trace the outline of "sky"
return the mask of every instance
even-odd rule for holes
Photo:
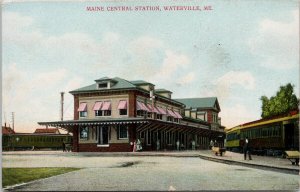
[[[235,0],[213,1],[199,0],[127,1],[75,1],[71,2],[63,1],[31,1],[23,2],[4,0],[2,7],[2,123],[12,124],[12,112],[14,112],[14,124],[16,132],[31,132],[40,127],[37,122],[60,120],[60,92],[65,92],[64,119],[73,119],[73,97],[68,91],[92,84],[101,77],[118,77],[128,80],[144,80],[155,84],[155,88],[164,88],[173,92],[172,98],[217,97],[221,108],[219,115],[222,119],[222,125],[228,128],[260,118],[261,110],[260,96],[264,95],[270,97],[274,95],[281,85],[292,83],[299,98],[299,9],[298,0]],[[185,10],[165,11],[163,6],[191,6],[199,10]],[[159,11],[134,10],[138,6],[159,6]],[[113,7],[117,9],[123,6],[131,7],[133,11],[108,11]],[[102,7],[104,11],[87,11],[87,7]],[[212,10],[203,10],[208,6]]]

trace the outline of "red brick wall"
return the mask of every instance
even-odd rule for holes
[[[210,123],[212,123],[213,119],[212,115],[212,111],[208,110],[207,113],[207,121]]]
[[[78,126],[75,126],[73,129],[73,152],[78,152],[78,136],[79,130]]]
[[[134,117],[136,116],[135,112],[136,106],[136,96],[135,92],[130,92],[129,95],[129,101],[128,105],[129,107],[129,111],[128,113],[129,117]]]
[[[78,96],[74,96],[74,120],[78,120],[79,118],[79,112],[77,111],[79,107],[79,97]]]
[[[109,147],[97,147],[97,144],[79,144],[79,148],[78,152],[128,152],[132,151],[132,148],[130,144],[128,143],[122,143],[120,144],[109,144]]]

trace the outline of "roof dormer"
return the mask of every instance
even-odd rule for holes
[[[134,81],[130,81],[131,83],[144,90],[149,91],[154,90],[155,85],[151,83],[141,80],[136,80]]]
[[[117,82],[116,80],[106,77],[101,78],[96,80],[95,81],[97,85],[97,89],[109,89],[114,86]]]
[[[172,92],[168,90],[164,89],[157,89],[156,88],[155,93],[161,96],[166,97],[170,99],[171,99]]]

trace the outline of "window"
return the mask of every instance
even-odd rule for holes
[[[127,115],[127,101],[125,100],[120,100],[118,106],[119,114],[122,115]]]
[[[102,112],[104,112],[103,116],[111,116],[111,110],[105,110]]]
[[[87,117],[87,111],[80,111],[80,117]]]
[[[103,104],[102,108],[101,109],[104,113],[103,112],[103,116],[111,116],[111,102],[109,101],[105,101]]]
[[[142,117],[144,117],[145,111],[143,110],[137,110],[137,116]]]
[[[80,127],[80,139],[84,139],[87,140],[88,138],[88,127]]]
[[[167,121],[171,121],[172,122],[173,121],[173,117],[169,116],[167,117]]]
[[[81,117],[87,117],[87,103],[80,103],[80,105],[78,109],[79,115]]]
[[[108,88],[108,83],[107,82],[105,83],[99,83],[98,86],[99,89],[103,89]]]
[[[119,125],[118,128],[118,132],[119,138],[117,139],[127,139],[128,137],[128,126],[124,125]]]
[[[102,110],[96,110],[95,112],[95,116],[102,116]]]
[[[179,123],[179,119],[178,118],[174,118],[174,122]]]
[[[120,115],[127,115],[127,109],[120,109],[119,112]]]
[[[158,119],[162,120],[162,114],[157,114],[156,117],[156,119]]]

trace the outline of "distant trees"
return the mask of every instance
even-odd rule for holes
[[[260,100],[262,101],[262,112],[261,116],[262,118],[266,118],[281,114],[286,113],[292,110],[297,109],[299,104],[299,100],[294,93],[294,87],[295,86],[290,83],[288,83],[288,84],[284,86],[280,86],[279,91],[277,91],[276,95],[269,98],[266,96],[261,96]]]

